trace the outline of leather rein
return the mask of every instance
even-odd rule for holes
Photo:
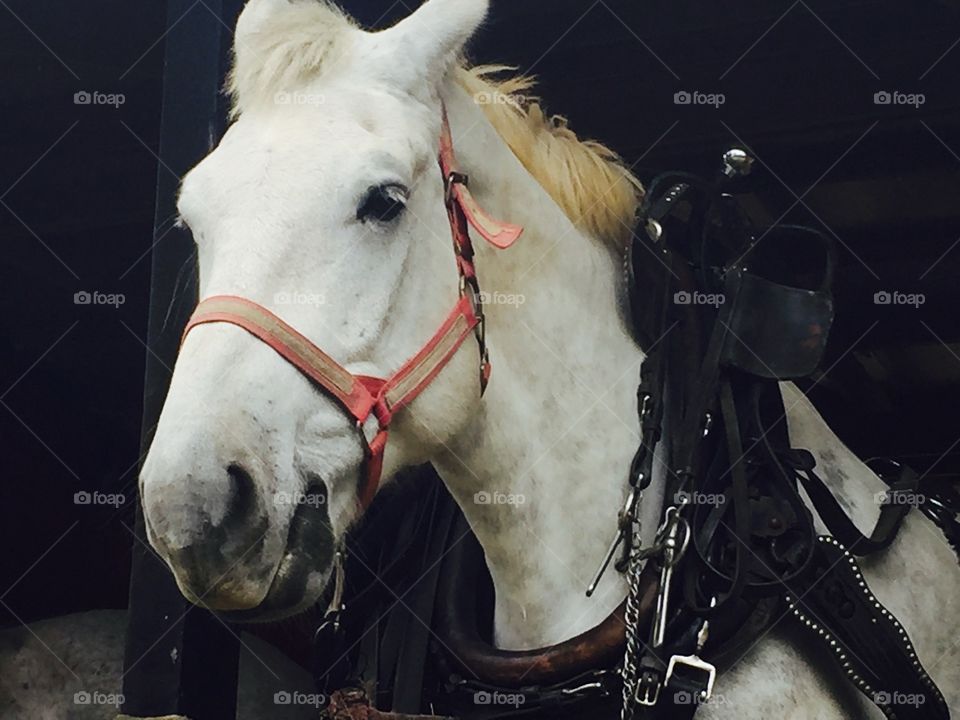
[[[240,327],[267,345],[338,404],[355,423],[366,456],[358,488],[358,499],[362,509],[369,507],[380,485],[384,454],[391,422],[396,413],[411,402],[428,387],[473,332],[479,346],[481,396],[492,372],[485,337],[485,322],[482,298],[474,260],[474,249],[469,233],[470,226],[497,249],[505,249],[511,246],[524,231],[520,226],[495,220],[480,207],[468,188],[468,177],[458,170],[449,121],[444,107],[439,148],[439,164],[443,178],[445,203],[449,220],[459,279],[459,297],[440,327],[418,352],[386,379],[354,374],[265,306],[247,298],[229,295],[210,296],[198,304],[183,333],[181,344],[192,330],[204,324],[225,323]]]

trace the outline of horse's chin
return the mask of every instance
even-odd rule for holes
[[[320,590],[315,593],[304,593],[303,598],[298,604],[290,605],[278,600],[277,597],[283,597],[283,592],[274,597],[273,586],[267,596],[261,604],[254,608],[244,610],[224,611],[213,611],[216,615],[226,622],[237,624],[257,624],[274,623],[301,615],[319,603],[325,596],[324,588],[329,581],[331,573],[327,572],[320,585]]]
[[[234,623],[263,623],[274,622],[301,614],[325,598],[333,574],[334,542],[326,508],[303,504],[298,507],[291,524],[286,547],[283,556],[264,599],[255,607],[239,610],[212,610],[223,620]]]

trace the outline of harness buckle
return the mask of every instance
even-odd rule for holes
[[[650,550],[661,556],[660,578],[651,633],[651,647],[659,648],[664,644],[668,614],[671,581],[674,567],[679,563],[685,553],[691,537],[691,529],[686,520],[681,517],[679,509],[672,505],[666,512],[662,526],[658,531],[656,545]],[[681,540],[679,535],[683,533]]]
[[[667,508],[662,526],[658,530],[656,544],[644,554],[649,558],[660,556],[660,578],[648,651],[641,660],[641,669],[634,694],[634,702],[639,705],[650,707],[657,706],[662,688],[666,686],[672,671],[674,658],[671,659],[671,669],[662,677],[663,664],[656,654],[663,647],[668,616],[670,589],[673,570],[685,553],[691,534],[690,526],[680,515],[679,509],[675,506]],[[709,686],[712,691],[712,678]]]
[[[705,661],[698,656],[694,655],[682,656],[674,654],[669,661],[663,685],[668,685],[674,675],[687,683],[699,685],[701,689],[696,692],[696,701],[700,703],[708,701],[711,697],[716,675],[716,669],[714,665]]]
[[[655,707],[658,703],[661,690],[663,686],[659,674],[655,668],[647,667],[643,671],[638,679],[634,700],[636,704],[648,707]]]

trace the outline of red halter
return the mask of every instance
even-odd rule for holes
[[[395,413],[409,403],[429,385],[473,331],[479,345],[481,394],[485,389],[491,370],[485,339],[483,305],[473,259],[474,251],[469,234],[468,224],[496,248],[505,249],[512,245],[524,231],[520,226],[498,222],[481,209],[467,188],[467,176],[457,170],[450,128],[444,109],[440,142],[439,162],[444,181],[445,198],[460,281],[459,297],[451,312],[423,348],[387,379],[354,375],[267,308],[248,299],[234,296],[214,296],[200,302],[184,331],[183,339],[197,326],[209,323],[227,323],[239,326],[269,346],[337,402],[356,422],[366,454],[365,470],[359,487],[359,502],[364,509],[371,503],[379,485],[389,426]],[[377,417],[378,429],[372,440],[368,440],[363,427],[371,415]]]

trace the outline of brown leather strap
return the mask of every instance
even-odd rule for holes
[[[459,666],[465,677],[473,677],[487,684],[508,688],[518,688],[522,686],[558,684],[584,673],[606,667],[611,667],[621,659],[625,646],[624,602],[597,626],[561,643],[533,650],[511,651],[498,649],[482,638],[476,625],[477,574],[471,570],[482,566],[482,550],[474,538],[465,538],[449,555],[443,569],[438,607],[439,634],[449,652],[449,660]],[[653,563],[648,563],[642,572],[638,632],[642,632],[652,616],[656,598],[659,575]]]

